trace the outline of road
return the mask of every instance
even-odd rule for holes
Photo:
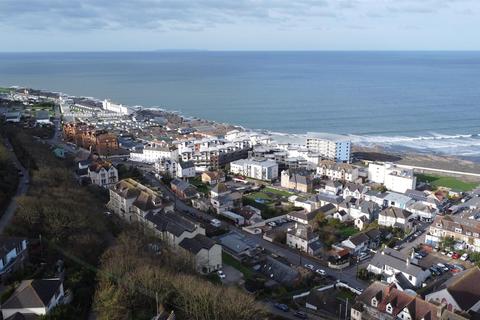
[[[317,269],[324,269],[328,275],[332,276],[356,288],[365,289],[368,284],[356,277],[356,266],[351,266],[343,270],[337,270],[329,268],[314,259],[300,254],[299,251],[291,248],[285,247],[276,243],[269,242],[261,237],[263,235],[251,234],[233,226],[222,222],[227,227],[232,231],[239,233],[247,239],[249,243],[254,243],[258,246],[263,248],[284,258],[293,265],[298,266],[302,266],[306,264],[311,264]],[[176,197],[169,188],[155,178],[153,174],[145,171],[144,176],[152,186],[158,187],[162,192],[175,202],[175,207],[177,211],[198,217],[204,220],[209,221],[215,217],[188,205]]]
[[[11,158],[16,168],[20,170],[24,175],[20,177],[15,196],[11,199],[10,203],[3,214],[0,218],[0,234],[3,234],[4,230],[10,223],[12,219],[17,208],[17,204],[15,198],[16,197],[24,194],[27,192],[30,179],[28,171],[21,164],[13,151],[13,149],[8,139],[5,139],[5,144],[11,155]]]

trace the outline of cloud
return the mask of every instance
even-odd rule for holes
[[[0,25],[16,29],[37,30],[62,30],[66,31],[77,30],[128,29],[181,30],[200,30],[226,24],[255,23],[290,26],[297,25],[306,20],[341,18],[346,15],[362,16],[366,19],[384,16],[418,14],[434,14],[440,10],[455,10],[455,12],[465,12],[479,6],[477,0],[329,0],[119,0],[115,1],[107,0],[0,0]]]

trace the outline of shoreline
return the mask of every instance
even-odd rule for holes
[[[374,142],[372,141],[368,142],[369,139],[375,139],[379,136],[371,136],[367,135],[363,136],[351,134],[336,134],[324,132],[311,132],[299,133],[277,132],[264,129],[251,129],[244,126],[223,122],[219,122],[194,116],[188,116],[177,110],[170,110],[165,106],[151,106],[147,107],[140,105],[130,106],[119,104],[128,109],[130,114],[141,111],[160,111],[170,115],[179,117],[184,120],[191,121],[203,121],[213,125],[217,125],[248,133],[268,135],[276,143],[289,143],[295,145],[303,145],[308,134],[333,135],[341,136],[352,140],[352,154],[358,153],[367,155],[379,161],[390,161],[405,165],[428,167],[438,169],[476,173],[480,173],[480,154],[473,156],[452,155],[442,152],[436,152],[426,149],[422,152],[415,148],[406,146],[396,145],[392,142],[383,144],[379,141]],[[10,86],[5,88],[17,89],[28,89],[51,94],[56,94],[60,97],[71,98],[84,98],[101,103],[103,100],[96,97],[86,96],[72,96],[63,92],[21,87],[23,86]],[[454,135],[450,136],[442,135],[437,136],[439,140],[451,138],[456,138],[469,137],[480,138],[480,134],[473,134],[471,135]],[[437,139],[433,134],[431,137],[402,137],[408,141],[421,141],[431,141]],[[354,140],[359,137],[363,137],[368,141],[360,142]],[[393,135],[392,139],[400,139]],[[470,176],[469,179],[474,179],[480,181]]]

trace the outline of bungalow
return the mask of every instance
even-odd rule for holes
[[[13,293],[1,306],[1,309],[4,320],[13,317],[10,319],[22,319],[21,316],[26,317],[32,317],[45,315],[56,306],[63,303],[64,294],[63,281],[57,278],[55,279],[43,279],[23,280]]]
[[[185,238],[179,243],[179,247],[185,250],[194,256],[194,260],[195,266],[197,271],[206,274],[218,270],[222,269],[222,246],[218,244],[213,240],[209,238],[202,234],[198,234],[191,238]]]

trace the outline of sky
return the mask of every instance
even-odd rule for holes
[[[135,51],[177,49],[220,50],[480,50],[480,0],[128,0],[0,0],[0,52],[58,51]]]

